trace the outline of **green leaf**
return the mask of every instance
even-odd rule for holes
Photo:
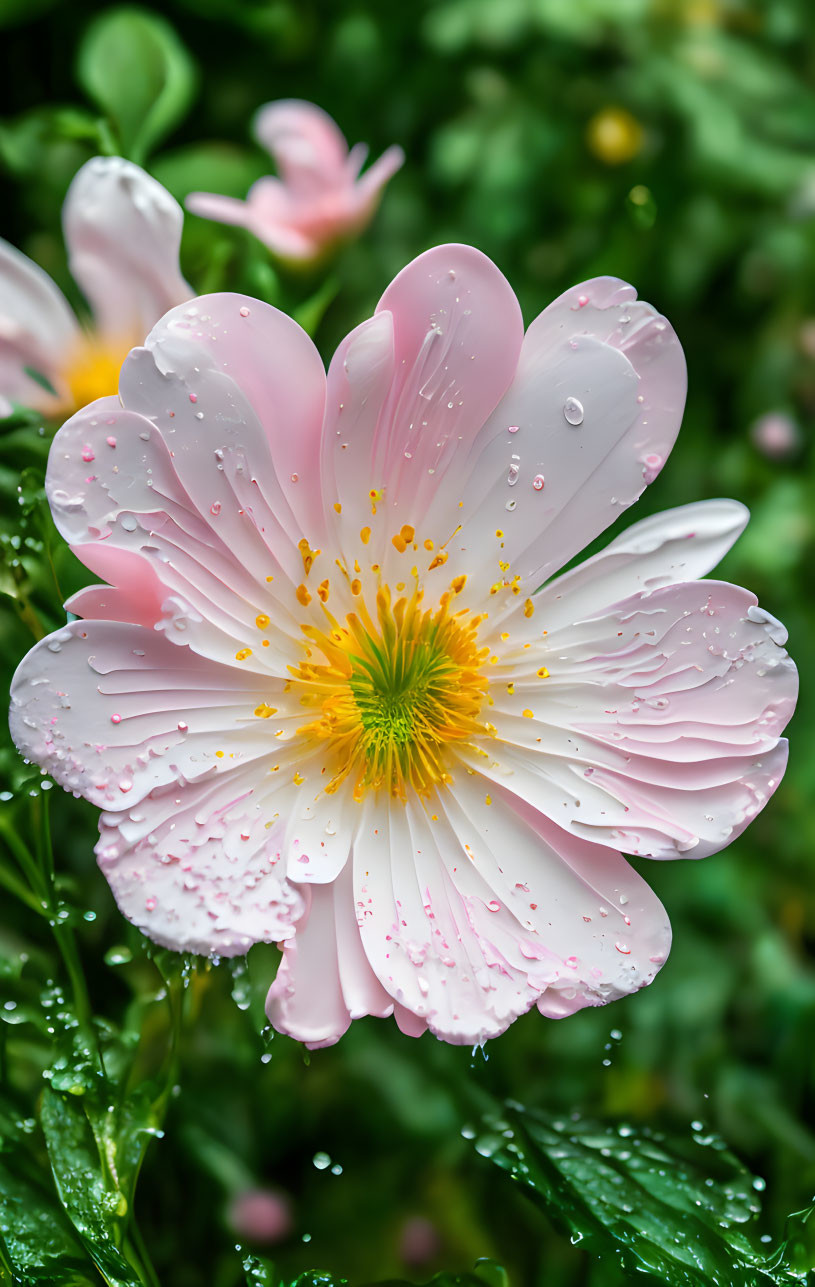
[[[115,1151],[100,1146],[85,1109],[82,1095],[62,1094],[48,1086],[43,1094],[40,1117],[58,1194],[63,1207],[88,1252],[110,1287],[140,1287],[141,1279],[120,1251],[123,1223],[128,1213],[128,1204],[117,1173]]]
[[[0,1281],[6,1281],[2,1274],[4,1261],[16,1281],[34,1286],[41,1284],[45,1287],[85,1287],[99,1283],[92,1267],[53,1198],[34,1183],[18,1176],[7,1162],[0,1160]]]
[[[135,8],[120,8],[104,13],[92,23],[80,47],[77,74],[81,85],[100,108],[107,113],[117,130],[122,153],[140,164],[157,142],[167,135],[187,112],[194,94],[196,77],[193,61],[170,25],[157,15]]]
[[[771,1271],[755,1236],[754,1224],[759,1205],[752,1177],[716,1136],[695,1127],[690,1138],[669,1140],[645,1128],[587,1121],[580,1118],[556,1119],[512,1105],[501,1119],[488,1119],[488,1131],[475,1139],[475,1150],[509,1173],[575,1243],[597,1256],[613,1254],[623,1270],[672,1287],[757,1287],[762,1282],[792,1282],[783,1268]]]

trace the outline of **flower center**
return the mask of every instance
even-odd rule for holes
[[[70,392],[67,402],[71,410],[82,407],[102,397],[115,394],[118,389],[119,376],[122,363],[131,346],[129,342],[119,344],[103,341],[97,336],[90,334],[83,337],[72,351],[63,368],[64,378]]]
[[[310,642],[308,659],[290,670],[303,705],[313,710],[313,719],[297,731],[313,742],[324,743],[327,755],[325,771],[331,775],[325,791],[332,792],[348,777],[358,801],[368,789],[383,790],[404,801],[409,787],[422,794],[450,780],[450,748],[488,730],[478,719],[488,686],[482,668],[490,650],[477,643],[477,630],[484,617],[470,616],[467,609],[451,613],[454,594],[443,594],[437,611],[422,609],[420,588],[392,603],[389,588],[382,586],[376,594],[376,621],[371,618],[364,603],[341,624],[326,611],[330,628],[302,627]]]

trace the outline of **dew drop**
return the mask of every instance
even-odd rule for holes
[[[121,714],[117,713],[111,714],[111,722],[117,725],[121,722],[122,718]]]
[[[532,486],[536,491],[540,491],[543,489],[545,481],[543,474],[537,474],[534,478],[532,482]]]
[[[138,525],[136,517],[132,514],[123,514],[120,519],[120,524],[124,531],[131,532],[135,531]]]
[[[507,429],[508,433],[512,434],[516,434],[519,430],[519,425],[510,425]]]
[[[566,421],[573,426],[578,426],[583,423],[584,415],[584,408],[581,402],[577,399],[573,397],[568,397],[565,402],[563,408],[563,414]]]
[[[189,397],[189,401],[194,404],[198,402],[198,395],[190,392]]]
[[[240,307],[239,313],[241,317],[248,317],[250,314],[250,310],[247,306]]]
[[[626,944],[622,942],[618,941],[615,943],[615,947],[618,952],[624,955],[629,955],[631,952],[631,948]]]
[[[83,447],[81,454],[82,460],[87,463],[92,462],[95,458],[95,454],[91,446],[87,444]]]
[[[218,516],[220,513],[222,508],[221,503],[216,501],[211,505],[210,509],[210,513],[214,516]]]

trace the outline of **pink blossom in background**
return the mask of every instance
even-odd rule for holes
[[[767,458],[782,460],[794,456],[801,446],[801,432],[796,422],[784,412],[774,411],[761,416],[752,424],[750,432],[754,444]]]
[[[406,1219],[401,1229],[399,1241],[399,1256],[403,1263],[410,1268],[422,1268],[438,1257],[442,1250],[442,1240],[436,1227],[430,1220],[422,1216],[413,1216]]]
[[[641,520],[572,571],[559,571],[633,502],[662,467],[679,428],[687,381],[682,350],[669,324],[620,280],[601,277],[565,292],[524,331],[517,299],[495,265],[473,248],[450,244],[420,255],[388,287],[376,313],[343,341],[327,374],[309,337],[286,315],[242,295],[211,295],[172,309],[122,367],[119,396],[99,400],[64,424],[52,446],[46,487],[57,526],[82,561],[107,583],[80,591],[66,606],[80,617],[31,650],[13,680],[12,733],[23,755],[102,809],[98,858],[123,913],[159,944],[202,953],[243,954],[254,941],[283,942],[283,960],[267,1006],[274,1026],[314,1046],[335,1042],[357,1016],[393,1014],[403,1031],[469,1044],[497,1035],[532,1005],[551,1018],[617,999],[651,982],[670,950],[666,910],[620,852],[661,859],[708,856],[735,838],[766,803],[784,772],[788,747],[779,736],[796,702],[797,674],[783,647],[785,632],[746,589],[704,578],[739,535],[748,514],[736,501],[706,500]]]
[[[191,296],[192,290],[180,274],[178,259],[184,212],[166,190],[139,167],[124,159],[93,157],[74,176],[63,205],[63,226],[70,270],[92,309],[92,326],[81,326],[58,287],[41,268],[5,241],[0,240],[0,414],[8,415],[15,401],[60,418],[102,394],[115,393],[120,366],[132,345],[138,344],[167,309]],[[27,371],[32,370],[47,379],[55,393],[48,393]]]
[[[361,143],[350,149],[333,119],[313,103],[283,99],[263,106],[255,117],[254,132],[259,142],[271,153],[280,177],[264,176],[253,185],[245,201],[209,193],[191,193],[186,201],[187,210],[206,218],[247,228],[281,258],[293,261],[312,261],[335,242],[357,234],[372,218],[385,184],[404,162],[404,152],[393,145],[360,177],[368,149]]]
[[[230,1202],[227,1214],[228,1221],[235,1235],[261,1245],[273,1245],[283,1240],[291,1233],[293,1226],[291,1203],[288,1197],[279,1190],[258,1188],[241,1191]]]

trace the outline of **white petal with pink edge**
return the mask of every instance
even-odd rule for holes
[[[518,576],[522,593],[534,590],[633,503],[663,465],[678,432],[686,391],[686,369],[682,350],[670,324],[649,305],[635,300],[633,289],[614,279],[599,279],[569,291],[548,307],[528,329],[512,386],[458,464],[456,494],[438,492],[428,518],[430,525],[461,524],[450,544],[450,572],[467,573],[500,559],[510,565],[510,576]],[[496,549],[495,532],[501,530],[501,554]]]
[[[56,408],[57,400],[27,374],[26,367],[46,377],[54,388],[58,398],[67,396],[61,368],[80,338],[79,326],[67,302],[59,289],[40,267],[4,240],[0,239],[0,414],[9,414],[12,400],[49,410]]]
[[[285,863],[276,832],[268,827],[261,811],[252,805],[252,787],[245,777],[158,788],[127,812],[102,814],[97,857],[122,913],[155,941],[175,950],[226,956],[244,954],[254,942],[277,942],[290,937],[305,908],[301,894],[285,877]]]
[[[354,845],[354,877],[358,923],[366,953],[381,983],[399,1005],[443,1039],[460,1044],[477,1043],[497,1035],[535,1002],[556,1016],[622,996],[648,983],[666,957],[670,940],[667,918],[656,897],[617,853],[570,836],[506,793],[469,778],[438,803],[409,802],[405,809],[369,804]]]
[[[308,899],[308,910],[294,937],[284,944],[282,961],[267,1000],[267,1013],[274,1027],[313,1048],[334,1044],[347,1030],[353,1019],[369,1015],[385,1017],[393,1013],[394,1001],[378,980],[365,955],[360,937],[354,905],[351,866],[347,864],[332,885],[312,887]]]
[[[507,651],[493,671],[491,719],[496,735],[483,740],[469,762],[576,834],[635,853],[654,857],[705,856],[733,839],[761,809],[782,778],[787,746],[778,739],[795,706],[798,672],[782,647],[777,624],[757,607],[754,595],[723,582],[687,582],[634,596],[547,633],[545,611],[534,610],[538,639]],[[568,590],[555,606],[564,623],[568,618]],[[577,580],[578,602],[585,591]]]
[[[171,195],[154,179],[135,164],[118,157],[94,157],[77,172],[69,188],[63,208],[63,225],[70,270],[90,303],[99,332],[124,345],[140,342],[157,320],[171,307],[191,297],[194,293],[179,271],[179,253],[184,213]]]

